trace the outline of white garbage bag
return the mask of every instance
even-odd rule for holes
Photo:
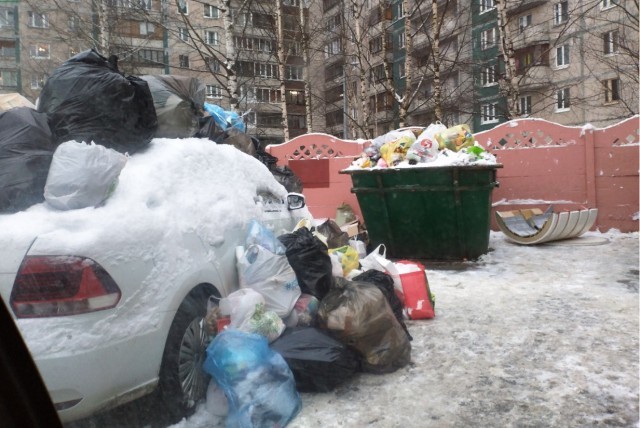
[[[116,187],[119,176],[127,161],[127,156],[105,146],[73,141],[68,141],[59,145],[53,155],[44,190],[44,197],[48,204],[60,210],[68,210],[96,206],[103,202]]]

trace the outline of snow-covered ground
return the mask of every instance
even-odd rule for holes
[[[476,262],[448,264],[427,264],[429,283],[436,297],[436,319],[406,322],[413,337],[411,364],[391,374],[361,374],[331,393],[302,393],[303,409],[288,426],[294,428],[361,427],[544,427],[639,426],[639,364],[638,233],[611,233],[589,232],[580,239],[537,246],[521,246],[511,243],[499,232],[491,232],[490,252]],[[194,415],[170,428],[199,428],[221,426],[202,405]]]

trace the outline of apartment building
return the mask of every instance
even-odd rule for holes
[[[246,116],[249,132],[260,139],[263,144],[283,142],[281,96],[283,89],[287,105],[289,137],[307,133],[307,122],[304,74],[307,68],[302,56],[299,0],[283,3],[283,27],[284,53],[280,62],[277,57],[278,40],[273,1],[253,2],[251,11],[238,2],[231,2],[231,26],[227,24],[219,2],[181,0],[178,4],[169,0],[107,0],[100,2],[85,0],[62,0],[20,1],[2,2],[0,12],[0,92],[19,92],[35,102],[48,75],[60,64],[80,51],[93,47],[105,56],[118,55],[120,71],[133,75],[179,74],[196,77],[206,86],[206,101],[228,109],[232,97],[238,98],[237,106]],[[228,92],[230,72],[237,78],[237,90],[234,95]],[[236,64],[232,71],[225,66],[231,61]],[[280,75],[285,76],[285,85],[281,87]],[[302,10],[308,17],[308,9]]]
[[[477,131],[488,129],[513,117],[536,117],[567,125],[581,125],[588,123],[598,126],[606,126],[638,113],[638,48],[637,3],[620,0],[529,0],[517,2],[506,2],[503,18],[506,30],[501,38],[498,23],[499,11],[494,0],[478,0],[473,9],[474,70],[476,99],[474,113],[473,128]],[[509,110],[504,78],[509,57],[515,66],[515,86],[518,92],[516,105]],[[512,44],[513,54],[506,57],[501,48],[502,41]]]
[[[261,0],[247,4],[233,0],[229,15],[211,0],[109,0],[6,0],[0,4],[0,92],[19,92],[34,102],[48,75],[60,64],[76,53],[94,46],[105,55],[118,55],[120,69],[127,74],[174,74],[196,76],[206,87],[206,101],[230,109],[232,98],[238,110],[246,115],[249,132],[266,144],[284,141],[281,95],[286,99],[289,139],[310,130],[351,138],[371,138],[401,126],[424,126],[440,118],[447,126],[467,122],[475,132],[493,127],[511,117],[539,117],[568,125],[592,124],[602,127],[638,113],[638,9],[633,0],[534,0],[506,1],[502,17],[505,36],[501,37],[495,0],[439,0],[435,17],[432,2],[363,0],[359,2],[286,0],[282,2],[282,34],[276,25],[277,3]],[[516,74],[509,93],[505,65],[510,62]],[[514,48],[511,55],[506,57],[501,48],[503,38]],[[238,88],[229,94],[231,72]],[[508,106],[515,86],[518,102]]]

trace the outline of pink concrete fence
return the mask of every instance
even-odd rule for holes
[[[351,193],[351,179],[349,175],[339,174],[339,171],[348,167],[354,159],[361,155],[364,149],[364,141],[347,141],[338,139],[328,134],[316,133],[311,133],[296,137],[280,145],[268,145],[265,150],[272,155],[278,158],[278,165],[287,166],[302,180],[307,204],[312,214],[317,218],[335,218],[337,207],[344,203],[349,204],[359,218],[363,219],[355,193]]]
[[[546,208],[552,204],[555,211],[567,211],[585,208],[598,208],[598,216],[594,228],[604,231],[614,228],[624,232],[638,231],[639,193],[638,177],[639,165],[639,118],[636,116],[609,127],[600,129],[587,125],[583,127],[568,127],[538,119],[523,119],[507,122],[487,131],[474,134],[476,141],[496,155],[503,168],[498,171],[499,187],[493,191],[493,210],[503,211],[524,208]],[[497,228],[493,219],[492,228]]]
[[[582,127],[568,127],[538,119],[519,119],[502,124],[490,130],[474,134],[475,139],[485,148],[494,154],[503,167],[497,170],[499,185],[492,194],[493,212],[525,208],[547,209],[552,204],[556,212],[586,208],[598,208],[599,214],[594,228],[604,231],[614,228],[624,232],[638,231],[639,203],[639,117],[636,116],[606,128]],[[335,217],[337,206],[347,202],[362,219],[361,212],[355,195],[351,193],[351,179],[348,174],[338,174],[361,154],[368,141],[345,141],[326,134],[305,134],[280,145],[267,147],[267,152],[279,158],[279,165],[288,165],[302,180],[309,209],[315,217]],[[496,222],[492,219],[492,229],[497,230]]]

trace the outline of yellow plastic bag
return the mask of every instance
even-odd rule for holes
[[[354,269],[357,269],[359,266],[359,257],[358,253],[356,249],[348,245],[332,249],[329,249],[329,254],[335,254],[338,258],[341,264],[343,271],[343,275],[346,276]]]
[[[463,148],[473,146],[474,142],[473,136],[468,125],[464,124],[460,124],[449,128],[436,134],[435,138],[439,145],[440,149],[446,148],[456,152]]]
[[[394,166],[404,160],[407,152],[415,140],[407,136],[402,136],[396,140],[383,144],[380,149],[380,156],[384,159],[388,166]]]

